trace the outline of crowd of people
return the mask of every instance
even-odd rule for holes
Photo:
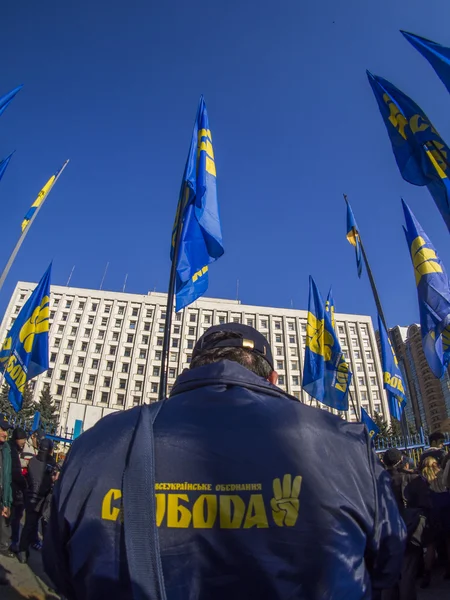
[[[0,507],[0,541],[4,551],[26,563],[30,546],[40,547],[39,526],[44,534],[43,564],[57,591],[69,600],[166,598],[170,600],[240,600],[329,599],[415,600],[417,585],[430,586],[436,560],[446,565],[445,577],[450,577],[450,455],[443,450],[444,436],[435,432],[418,465],[393,447],[378,460],[366,427],[302,403],[278,387],[272,351],[265,337],[252,327],[231,323],[209,328],[195,345],[190,368],[179,376],[168,400],[107,416],[74,441],[59,480],[50,441],[35,433],[28,442],[25,432],[16,427],[7,443],[8,423],[0,417]]]
[[[40,431],[34,431],[29,438],[26,431],[19,427],[13,428],[4,414],[0,414],[0,505],[1,509],[0,524],[0,553],[9,557],[17,557],[22,564],[28,561],[30,547],[40,551],[42,547],[42,539],[49,516],[51,492],[60,470],[53,456],[53,443]],[[0,575],[0,586],[8,583],[7,579]],[[9,441],[7,435],[12,431]]]

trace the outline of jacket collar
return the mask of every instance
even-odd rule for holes
[[[284,392],[279,388],[236,362],[227,360],[223,360],[215,363],[196,368],[192,370],[185,370],[177,379],[170,396],[171,397],[193,390],[205,387],[217,385],[227,386],[238,386],[276,397],[282,397],[297,402],[297,399]]]

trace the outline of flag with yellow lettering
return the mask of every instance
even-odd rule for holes
[[[351,207],[345,196],[345,200],[347,205],[347,239],[351,245],[355,246],[355,250],[357,269],[358,276],[360,279],[362,272],[362,253],[358,228]]]
[[[0,180],[1,180],[5,172],[14,153],[13,151],[11,154],[4,159],[0,161]]]
[[[384,387],[387,393],[390,415],[400,421],[403,410],[406,403],[405,387],[397,359],[386,329],[379,315],[378,314],[379,335],[380,341],[383,376]]]
[[[450,230],[450,183],[448,177],[449,164],[448,159],[450,150],[422,110],[414,101],[385,79],[368,73],[369,81],[375,96],[389,136],[396,161],[402,177],[408,182],[418,186],[427,186],[449,230]]]
[[[48,349],[49,314],[50,284],[51,264],[21,310],[7,335],[0,352],[0,369],[3,373],[6,381],[10,385],[9,399],[15,411],[19,411],[22,406],[22,398],[26,382],[48,369],[49,362]]]
[[[205,102],[201,96],[193,131],[189,153],[184,172],[172,238],[171,258],[176,261],[176,312],[189,305],[206,292],[208,285],[208,265],[218,259],[224,252],[216,189],[216,168],[211,134]],[[182,228],[178,257],[173,256],[176,233],[180,218]]]
[[[412,33],[400,30],[403,35],[412,45],[417,50],[426,58],[433,68],[438,76],[444,84],[450,93],[450,48],[437,43]]]
[[[335,308],[333,296],[332,291],[332,287],[330,287],[326,303],[325,304],[325,309],[329,316],[333,330],[335,330]]]
[[[0,115],[4,112],[7,107],[11,102],[17,93],[22,89],[23,85],[19,85],[19,86],[15,88],[8,93],[6,94],[2,97],[0,97]]]
[[[43,202],[52,188],[62,169],[66,166],[66,162],[47,182],[41,190],[38,195],[38,196],[29,209],[24,218],[21,226],[22,232],[25,230],[33,216],[36,211]]]
[[[379,428],[367,412],[362,406],[361,409],[361,421],[366,427],[368,431],[370,437],[373,439],[378,435],[380,430]]]
[[[338,339],[331,323],[330,317],[326,311],[322,297],[312,277],[310,279],[306,347],[305,352],[302,387],[308,394],[322,403],[332,408],[342,411],[348,410],[348,393],[352,375],[341,349]]]
[[[450,358],[450,283],[444,267],[434,247],[406,203],[402,200],[403,207],[406,223],[405,234],[413,265],[418,295],[422,341],[424,352],[428,363],[435,376],[439,378],[444,377]]]

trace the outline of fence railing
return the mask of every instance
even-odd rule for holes
[[[20,427],[26,431],[29,436],[35,431],[39,430],[46,435],[45,437],[64,444],[71,444],[83,431],[83,422],[80,420],[75,421],[74,427],[71,429],[53,425],[42,420],[39,412],[36,412],[32,419],[24,419],[16,415],[12,415],[8,417],[9,423],[14,427]]]

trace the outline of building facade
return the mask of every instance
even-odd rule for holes
[[[142,295],[57,286],[52,286],[50,304],[49,369],[33,381],[35,401],[45,386],[50,388],[62,427],[72,428],[76,419],[83,420],[85,429],[107,414],[157,400],[161,364],[163,337],[166,314],[166,294],[152,292]],[[228,322],[239,322],[256,327],[270,341],[279,378],[278,385],[301,401],[316,404],[301,388],[303,361],[306,339],[307,311],[245,305],[238,301],[202,298],[173,317],[168,367],[168,387],[170,392],[178,373],[189,366],[195,341],[212,325]],[[357,413],[362,405],[369,413],[389,414],[382,384],[382,374],[372,322],[370,316],[336,314],[336,326],[339,340],[354,373],[351,391]],[[4,338],[36,284],[19,281],[8,305],[0,330],[0,341]],[[343,417],[354,421],[359,419],[351,404],[350,410]]]
[[[430,432],[441,430],[443,424],[450,416],[450,380],[448,370],[442,381],[436,378],[429,367],[423,350],[420,325],[412,324],[408,328],[396,326],[389,331],[396,355],[405,378],[408,394],[407,414],[409,421],[413,418],[417,429],[422,426]]]

